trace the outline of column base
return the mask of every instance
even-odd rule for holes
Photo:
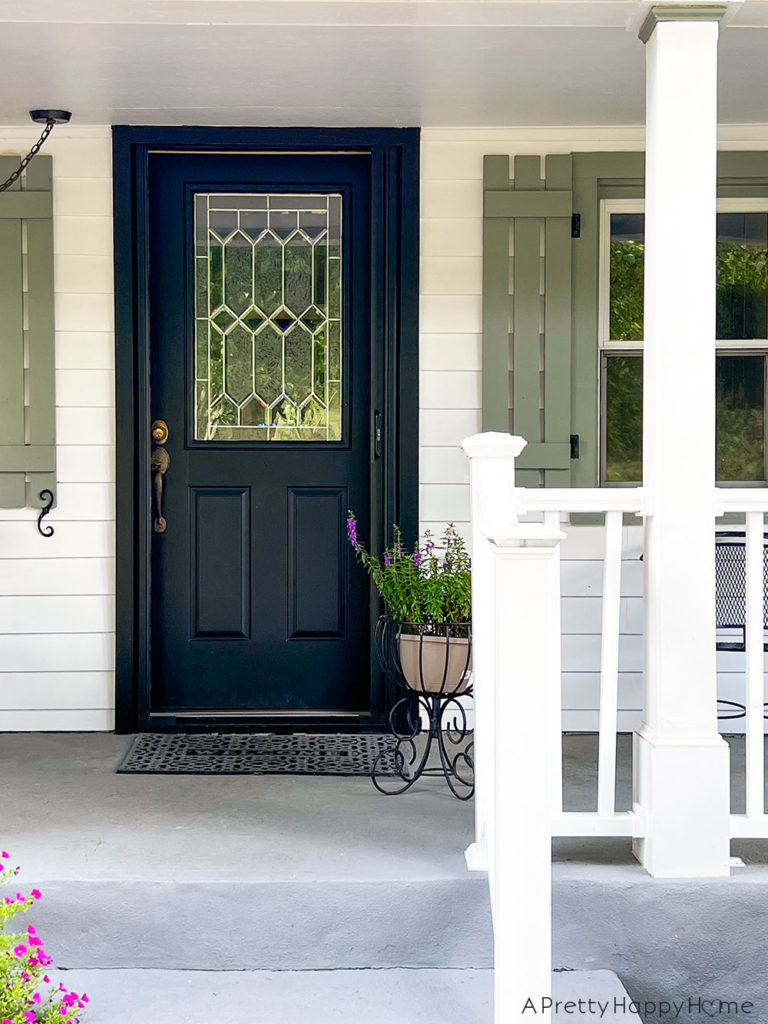
[[[645,820],[645,836],[633,841],[633,854],[653,877],[668,878],[724,877],[730,875],[730,752],[726,742],[718,737],[655,738],[641,728],[634,736],[635,789],[634,802],[643,809]]]
[[[485,839],[472,843],[465,851],[465,859],[467,867],[469,871],[488,871],[488,854]]]

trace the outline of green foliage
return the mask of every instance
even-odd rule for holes
[[[642,478],[642,357],[613,355],[607,358],[606,409],[606,481],[611,482],[639,482]]]
[[[41,897],[39,890],[33,890],[28,896],[18,892],[4,898],[0,904],[0,1024],[79,1024],[78,1012],[89,1002],[87,995],[70,992],[61,983],[57,990],[49,988],[41,992],[41,986],[50,984],[50,978],[45,972],[52,962],[33,926],[28,926],[25,932],[11,933],[7,927],[18,915],[27,913]],[[19,872],[19,868],[8,867],[8,852],[2,851],[0,855],[0,884],[9,884]]]
[[[768,291],[768,252],[764,249],[741,245],[720,243],[718,247],[717,260],[718,273],[717,290],[717,338],[726,340],[759,339],[768,337],[767,301]]]
[[[644,243],[629,240],[611,243],[610,264],[610,323],[609,330],[611,340],[641,340],[643,336],[644,255]]]
[[[347,523],[348,538],[355,551],[356,558],[365,567],[383,599],[387,613],[401,623],[426,623],[432,625],[447,623],[468,623],[471,619],[471,561],[461,537],[453,524],[448,524],[438,547],[433,541],[430,532],[426,530],[423,548],[417,543],[411,552],[404,549],[400,529],[395,527],[395,545],[385,550],[380,558],[371,555],[357,539],[357,521],[353,512],[349,511]]]

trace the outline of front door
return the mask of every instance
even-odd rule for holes
[[[359,516],[361,537],[370,537],[372,504],[379,502],[374,465],[371,339],[371,194],[369,161],[364,154],[154,153],[148,157],[150,415],[156,430],[152,463],[150,635],[150,721],[159,725],[232,718],[291,723],[358,722],[372,711],[369,586],[346,541],[345,520],[348,507]]]

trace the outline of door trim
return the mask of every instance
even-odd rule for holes
[[[150,530],[149,481],[149,375],[147,171],[149,151],[336,153],[363,152],[371,154],[372,182],[372,223],[372,409],[381,409],[387,425],[381,461],[371,466],[380,479],[372,491],[381,495],[371,510],[371,545],[375,552],[391,537],[393,523],[399,523],[408,542],[418,535],[418,483],[419,129],[360,128],[316,129],[117,126],[113,130],[115,289],[116,469],[116,732],[123,733],[162,728],[222,728],[222,718],[159,722],[149,715]],[[383,726],[393,699],[390,693],[373,715],[352,719],[343,717],[303,719],[300,727],[350,731]],[[286,730],[285,720],[232,718],[225,726],[233,731],[255,726]],[[371,639],[379,609],[371,605]],[[377,671],[371,648],[371,672]]]

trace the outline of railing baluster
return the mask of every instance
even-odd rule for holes
[[[746,654],[746,812],[748,817],[761,817],[765,812],[764,787],[764,647],[763,573],[763,512],[749,510],[746,514],[746,549],[745,553],[746,593],[745,643]]]
[[[618,684],[622,538],[623,513],[609,510],[605,516],[605,541],[601,629],[601,660],[600,683],[598,775],[598,815],[612,815],[615,811],[616,759],[618,719]]]

